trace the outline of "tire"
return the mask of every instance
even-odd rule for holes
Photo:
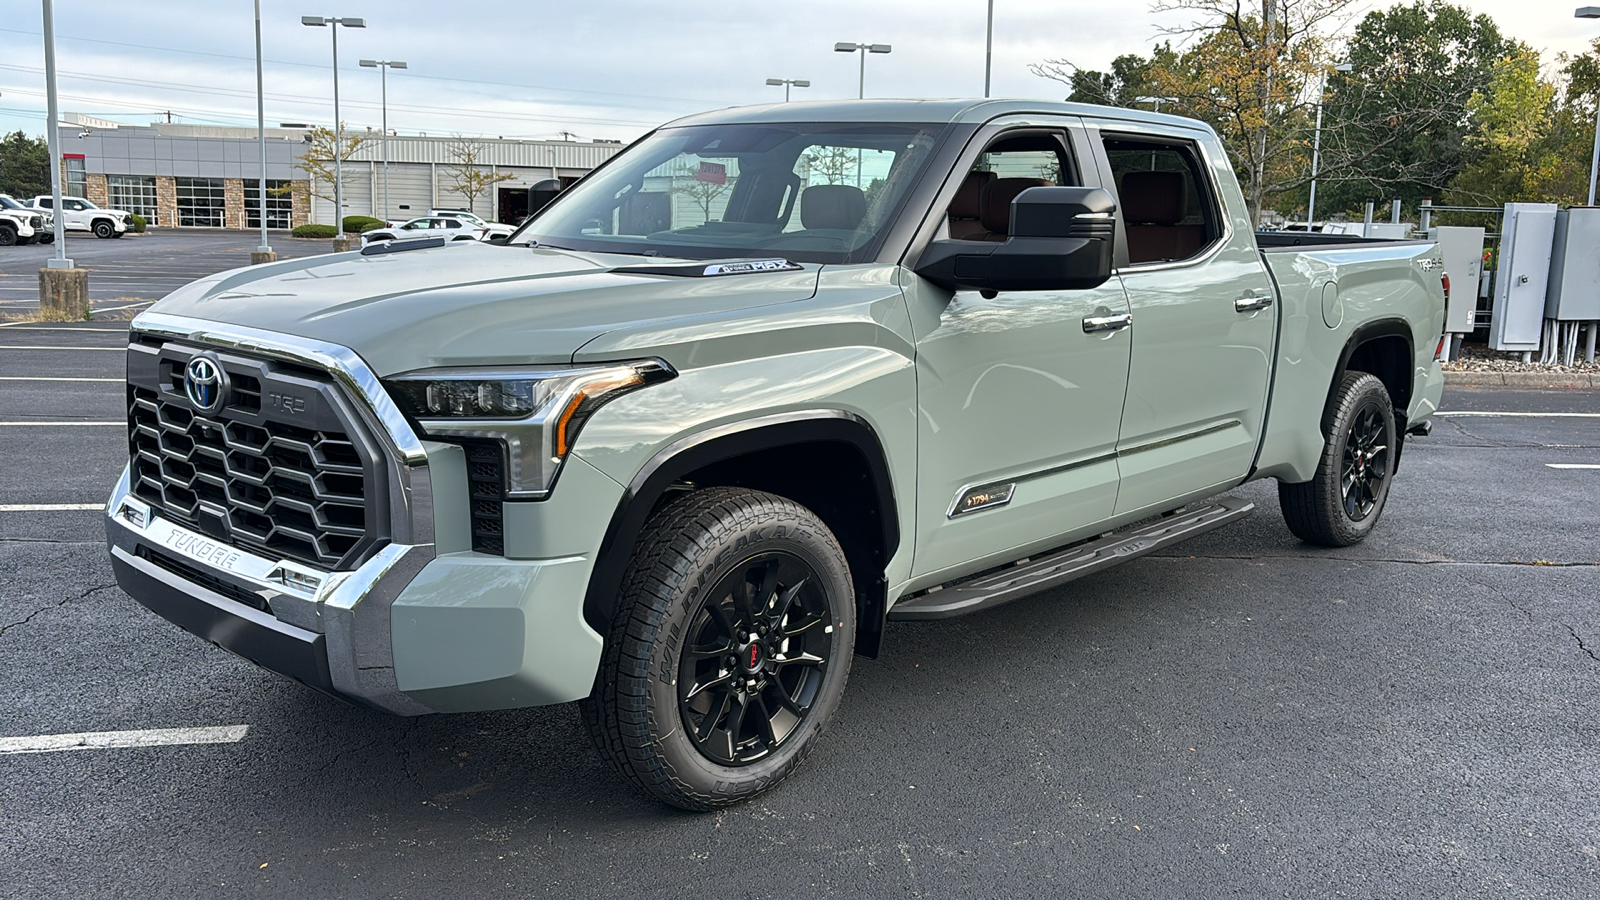
[[[111,237],[120,239],[127,233],[125,229],[124,231],[114,231]]]
[[[116,234],[114,225],[110,221],[102,219],[94,222],[92,226],[92,230],[95,236],[100,239],[108,239],[114,237]]]
[[[1305,542],[1331,547],[1349,546],[1361,542],[1373,531],[1382,513],[1393,477],[1398,438],[1391,398],[1381,381],[1368,373],[1346,372],[1323,418],[1324,448],[1312,481],[1298,484],[1279,483],[1279,497],[1284,519],[1292,533]]]
[[[45,234],[37,239],[40,244],[53,244],[55,239],[53,232],[46,232]]]
[[[12,246],[18,244],[18,236],[16,230],[8,227],[0,227],[0,246]]]
[[[593,694],[580,705],[595,747],[633,786],[666,803],[696,812],[726,807],[759,795],[791,774],[814,748],[845,688],[854,647],[855,615],[852,583],[844,553],[830,531],[811,511],[785,498],[748,489],[716,487],[690,493],[659,510],[644,529],[626,573]]]

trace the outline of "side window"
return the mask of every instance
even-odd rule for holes
[[[1215,198],[1192,144],[1155,141],[1139,138],[1107,136],[1103,142],[1118,191],[1120,207],[1125,224],[1129,264],[1181,261],[1199,256],[1223,234]]]
[[[70,211],[83,211],[85,208],[84,204],[78,201],[72,200],[64,200],[63,204],[66,209]]]
[[[965,176],[945,215],[950,239],[999,242],[1008,238],[1011,201],[1025,189],[1036,186],[1075,185],[1079,183],[1062,139],[1054,132],[1027,132],[1004,135],[991,142],[977,158]]]
[[[36,205],[39,207],[46,209],[53,209],[53,197],[42,197],[37,200]]]

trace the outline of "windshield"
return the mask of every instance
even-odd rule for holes
[[[4,195],[0,195],[0,208],[11,209],[23,209],[23,207],[9,196]]]
[[[570,249],[697,258],[772,256],[822,263],[856,262],[873,258],[910,188],[917,181],[944,126],[915,124],[774,123],[698,126],[664,129],[641,141],[552,203],[514,237],[512,243],[534,243]]]

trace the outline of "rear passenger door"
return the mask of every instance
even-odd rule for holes
[[[1237,183],[1216,140],[1206,133],[1153,128],[1108,121],[1090,131],[1105,185],[1117,197],[1119,225],[1118,268],[1130,305],[1132,356],[1116,451],[1122,477],[1116,513],[1159,512],[1242,479],[1252,465],[1262,429],[1276,328],[1275,289],[1261,260]]]

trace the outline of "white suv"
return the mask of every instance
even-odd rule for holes
[[[35,241],[47,244],[54,241],[53,220],[50,214],[41,210],[26,208],[8,195],[0,194],[0,246],[28,244]]]
[[[480,240],[484,238],[484,228],[456,213],[447,215],[430,216],[413,219],[399,226],[376,228],[360,234],[361,246],[365,247],[372,243],[438,237],[449,241],[460,240]]]
[[[120,237],[133,227],[132,214],[122,210],[102,209],[84,198],[63,196],[61,213],[65,231],[87,231],[102,239]],[[53,210],[53,199],[51,195],[41,195],[34,198],[31,205],[37,209]]]
[[[428,211],[428,216],[439,216],[459,218],[467,221],[479,227],[483,231],[482,240],[488,240],[497,236],[509,237],[515,230],[512,226],[489,222],[468,211],[452,209],[432,209]]]

